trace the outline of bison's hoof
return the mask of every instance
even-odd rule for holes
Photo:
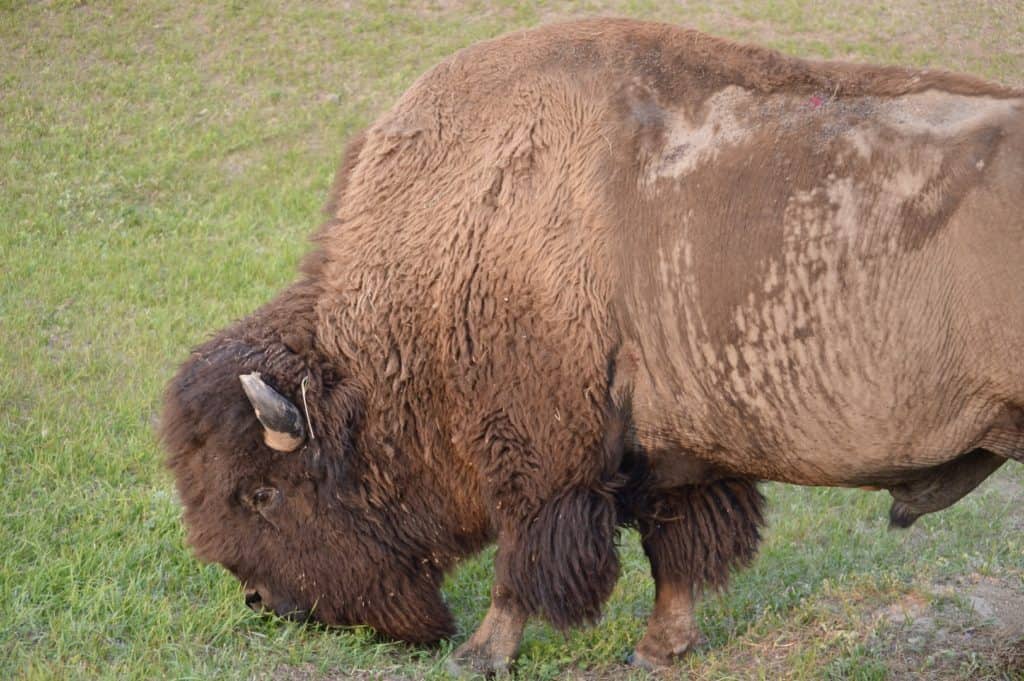
[[[456,650],[447,661],[447,670],[451,675],[461,678],[482,676],[488,678],[507,673],[510,669],[511,659],[507,656],[499,655],[485,649],[474,646],[470,646],[468,642]]]
[[[708,641],[701,634],[697,634],[673,645],[647,636],[638,644],[636,650],[628,656],[627,663],[633,666],[650,671],[658,670],[670,666],[688,654],[706,645]]]

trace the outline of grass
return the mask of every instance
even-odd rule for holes
[[[576,15],[621,14],[675,21],[813,56],[858,58],[961,69],[1010,83],[1024,80],[1024,14],[1017,0],[935,4],[921,0],[816,3],[725,0],[721,3],[559,2],[544,6],[509,2],[329,2],[312,7],[282,2],[26,2],[0,1],[0,437],[0,514],[0,678],[248,678],[441,677],[451,643],[430,651],[379,642],[366,629],[326,632],[258,618],[243,610],[236,582],[222,570],[195,562],[183,545],[179,512],[152,433],[162,387],[191,345],[266,300],[291,279],[311,233],[344,140],[385,108],[420,72],[462,45],[509,30]],[[885,532],[886,501],[880,494],[768,486],[772,524],[759,560],[724,595],[707,598],[699,614],[711,645],[676,670],[700,678],[872,679],[898,676],[912,664],[946,677],[1012,676],[992,647],[1000,635],[970,608],[970,588],[994,580],[1024,601],[1024,555],[1020,536],[1023,472],[1009,466],[966,501],[905,534]],[[623,541],[624,576],[600,626],[564,637],[537,623],[529,627],[519,667],[522,678],[640,676],[620,663],[640,635],[654,589],[634,536]],[[491,564],[485,554],[453,574],[445,590],[466,633],[486,610]],[[941,628],[975,631],[973,648]],[[893,603],[906,605],[917,620],[889,616]],[[924,618],[943,626],[920,630]]]

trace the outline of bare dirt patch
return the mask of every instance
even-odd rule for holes
[[[1024,589],[1007,579],[972,574],[935,587],[929,599],[915,592],[886,607],[878,609],[867,618],[875,626],[871,648],[882,657],[892,679],[920,679],[924,673],[931,678],[958,679],[998,679],[1018,676],[1024,672]]]

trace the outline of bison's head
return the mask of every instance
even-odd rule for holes
[[[413,463],[392,443],[373,440],[357,385],[280,345],[253,347],[252,342],[221,338],[197,350],[168,387],[161,428],[184,511],[189,541],[200,558],[220,563],[243,583],[245,601],[250,607],[271,610],[283,616],[340,625],[368,624],[387,636],[414,642],[431,642],[451,633],[454,625],[439,590],[443,571],[457,557],[444,522],[443,502],[430,497]]]

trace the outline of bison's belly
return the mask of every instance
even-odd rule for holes
[[[882,484],[901,481],[914,471],[948,462],[976,444],[992,414],[985,400],[965,397],[957,386],[921,371],[906,379],[882,382],[836,358],[830,373],[828,363],[781,361],[758,381],[748,373],[713,360],[683,376],[638,374],[634,383],[633,413],[635,441],[667,475],[699,477],[704,471],[693,459],[745,476],[808,485],[849,485]]]

